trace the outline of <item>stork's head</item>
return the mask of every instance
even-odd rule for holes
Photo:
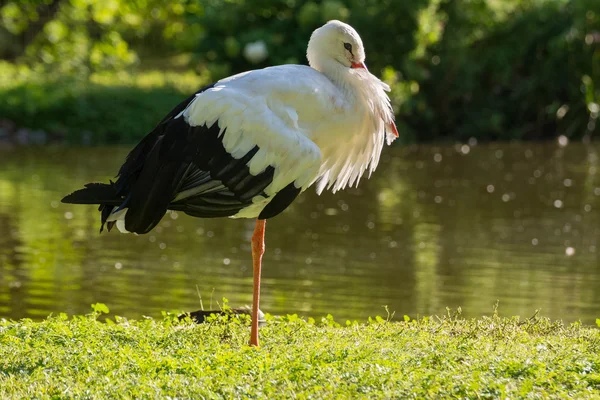
[[[308,45],[307,56],[309,63],[312,67],[322,72],[333,62],[338,64],[347,68],[366,68],[364,63],[365,55],[363,44],[361,39],[357,32],[349,25],[336,20],[332,20],[314,31],[311,37]]]
[[[340,86],[352,87],[357,98],[365,104],[365,108],[371,110],[371,119],[377,131],[383,133],[388,132],[387,139],[389,144],[399,135],[394,122],[394,116],[389,98],[385,92],[390,90],[389,86],[368,72],[365,63],[365,53],[362,41],[357,32],[349,25],[336,20],[332,20],[314,31],[308,44],[307,55],[310,66],[328,77]],[[385,131],[376,127],[385,125]]]

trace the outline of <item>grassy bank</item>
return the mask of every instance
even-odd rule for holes
[[[20,127],[30,131],[44,131],[49,137],[77,144],[134,143],[147,134],[164,116],[173,107],[206,84],[210,78],[197,75],[192,72],[157,71],[106,73],[95,73],[87,77],[47,75],[23,66],[19,67],[0,61],[0,141],[3,136],[16,136]],[[3,121],[10,121],[9,127],[4,126]]]
[[[63,315],[38,322],[28,321],[0,321],[0,398],[239,398],[251,397],[274,398],[392,398],[456,396],[462,398],[495,398],[548,397],[600,398],[600,331],[578,325],[565,326],[561,323],[535,317],[529,319],[490,317],[467,320],[450,316],[392,322],[379,318],[364,324],[337,324],[330,318],[305,321],[294,316],[270,320],[261,331],[262,348],[247,347],[248,330],[246,317],[222,317],[204,325],[196,325],[167,316],[163,320],[145,319],[134,321],[117,318],[104,323],[97,320],[98,313],[86,316],[68,318]]]

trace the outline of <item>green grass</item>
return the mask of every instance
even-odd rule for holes
[[[101,322],[97,319],[104,306],[97,306],[94,314],[69,318],[63,315],[36,322],[29,320],[0,322],[0,398],[343,398],[600,398],[600,330],[575,324],[565,327],[561,322],[535,316],[529,319],[490,317],[467,319],[451,316],[389,322],[380,318],[361,324],[349,322],[340,326],[329,317],[317,322],[292,316],[281,318],[270,317],[267,326],[261,329],[262,348],[247,347],[249,333],[247,317],[219,317],[204,325],[195,325],[188,321],[180,322],[167,314],[162,320],[148,319],[134,321],[118,318]]]
[[[96,74],[86,77],[47,75],[24,66],[16,66],[9,63],[0,61],[0,120],[6,119],[14,122],[18,128],[40,129],[73,143],[81,143],[84,136],[93,144],[118,143],[134,143],[147,134],[173,107],[205,85],[210,81],[210,77],[197,75],[192,72],[177,72],[142,71],[135,73],[127,72]]]

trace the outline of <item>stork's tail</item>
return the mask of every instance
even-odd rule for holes
[[[119,205],[123,200],[117,195],[116,190],[113,184],[95,183],[90,183],[85,185],[85,188],[76,191],[66,196],[62,199],[62,203],[77,204],[104,204]]]
[[[62,203],[77,204],[100,204],[99,211],[101,211],[101,224],[100,232],[102,232],[106,222],[108,231],[110,231],[114,225],[115,221],[106,221],[112,213],[114,208],[121,206],[123,202],[123,198],[117,194],[117,192],[113,182],[109,184],[99,183],[92,183],[86,184],[84,189],[78,190],[64,197],[61,201]]]

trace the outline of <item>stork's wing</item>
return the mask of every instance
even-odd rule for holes
[[[327,187],[335,191],[357,184],[365,172],[371,173],[376,167],[386,138],[386,130],[393,124],[393,115],[385,89],[389,87],[367,71],[348,71],[347,83],[352,89],[346,88],[344,84],[336,85],[324,75],[310,67],[288,65],[267,68],[234,76],[217,83],[215,88],[199,94],[198,99],[184,112],[192,125],[219,120],[220,127],[228,127],[223,142],[227,150],[245,152],[252,147],[245,139],[249,139],[261,148],[277,149],[274,154],[285,154],[286,149],[296,148],[298,152],[285,157],[284,163],[295,163],[304,157],[302,150],[313,151],[305,143],[313,141],[317,143],[322,154],[320,171],[316,175],[320,180],[317,186],[318,194]],[[269,162],[260,155],[250,163],[251,170],[261,170]],[[285,165],[280,169],[288,171],[289,166]],[[203,107],[208,102],[213,107]],[[238,114],[244,115],[242,119],[238,118]]]
[[[292,181],[299,187],[305,188],[312,183],[318,172],[321,160],[321,150],[310,138],[310,123],[317,123],[328,117],[327,113],[332,106],[327,93],[323,89],[324,85],[333,86],[325,77],[312,68],[299,66],[281,66],[243,73],[220,81],[208,90],[201,92],[197,96],[181,114],[190,126],[218,126],[220,139],[227,153],[231,154],[233,158],[240,159],[257,145],[259,149],[247,164],[252,174],[259,174],[271,165],[275,170],[272,185],[266,189],[266,195],[273,195]],[[301,122],[300,113],[306,118]]]
[[[314,143],[294,129],[276,113],[265,105],[262,109],[259,104],[240,90],[225,90],[217,84],[203,89],[179,105],[164,118],[159,125],[132,150],[119,172],[119,178],[115,184],[116,192],[125,200],[115,211],[127,209],[125,216],[125,229],[132,232],[147,233],[158,223],[168,209],[177,210],[199,217],[215,217],[232,216],[269,218],[283,211],[314,179],[320,167],[320,151]],[[111,221],[112,206],[109,213],[103,209],[103,219]],[[213,119],[202,118],[209,114]],[[228,88],[236,88],[233,83]]]

